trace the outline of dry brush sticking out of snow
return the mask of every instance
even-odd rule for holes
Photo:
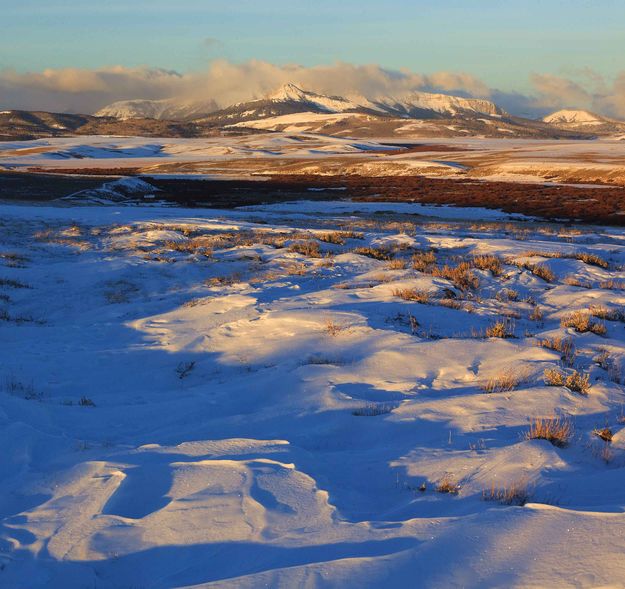
[[[0,324],[4,343],[0,377],[0,586],[56,589],[72,586],[124,587],[378,587],[437,586],[613,586],[625,578],[622,495],[625,478],[625,392],[621,377],[625,353],[622,278],[624,232],[618,230],[492,221],[423,219],[397,214],[391,219],[368,208],[333,211],[331,203],[299,203],[298,216],[279,206],[223,212],[157,208],[0,207],[0,271]]]

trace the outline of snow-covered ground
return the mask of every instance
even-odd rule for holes
[[[403,206],[385,212],[371,204],[302,203],[233,211],[100,207],[0,206],[0,587],[28,589],[230,587],[334,588],[397,587],[622,587],[625,576],[625,398],[622,373],[625,356],[625,232],[603,228],[569,228],[506,220],[471,210],[467,221],[418,217],[407,213],[446,214],[448,209]],[[527,436],[538,418],[559,418],[562,445]],[[544,372],[577,377],[565,386],[546,386]],[[578,310],[584,314],[575,330],[567,314]]]
[[[282,116],[286,131],[278,132],[193,139],[87,136],[15,142],[0,142],[0,170],[26,171],[30,169],[61,171],[65,169],[73,171],[97,169],[138,171],[147,175],[168,174],[264,175],[294,174],[386,176],[391,175],[421,175],[454,178],[468,176],[481,179],[520,182],[605,183],[625,186],[625,141],[603,139],[594,141],[461,138],[406,140],[408,147],[416,141],[432,146],[432,150],[407,151],[398,148],[402,141],[396,138],[354,139],[305,132],[305,128],[297,127],[308,114]],[[313,114],[314,120],[328,118],[328,124],[344,114]]]

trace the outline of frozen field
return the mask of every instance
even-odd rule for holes
[[[118,207],[0,206],[0,587],[13,589],[236,587],[240,588],[623,587],[625,576],[625,231],[592,227],[577,229],[510,220],[499,212],[462,209],[468,220],[418,217],[407,213],[459,215],[457,210],[399,205],[304,203],[227,211]]]

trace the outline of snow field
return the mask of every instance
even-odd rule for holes
[[[623,373],[625,342],[623,231],[599,227],[571,228],[502,218],[450,220],[414,216],[404,206],[384,212],[370,204],[309,202],[227,211],[116,207],[0,206],[0,326],[3,344],[0,366],[0,587],[206,587],[618,587],[625,575],[624,548],[625,431]],[[562,444],[527,437],[538,417],[570,424],[573,431]],[[546,385],[544,371],[588,376],[588,390]],[[582,311],[588,322],[569,320],[573,311]]]

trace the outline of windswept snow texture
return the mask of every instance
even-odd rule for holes
[[[366,205],[306,203],[225,212],[159,208],[0,206],[0,588],[221,588],[622,587],[625,576],[625,431],[623,371],[625,356],[625,234],[617,229],[564,227],[498,219],[449,220],[415,216],[414,212],[446,214],[446,208],[385,210]],[[526,437],[536,418],[556,418],[574,430],[561,444]],[[543,373],[549,369],[568,378],[578,371],[577,385],[547,387]],[[580,310],[587,322],[567,320],[567,314]]]

